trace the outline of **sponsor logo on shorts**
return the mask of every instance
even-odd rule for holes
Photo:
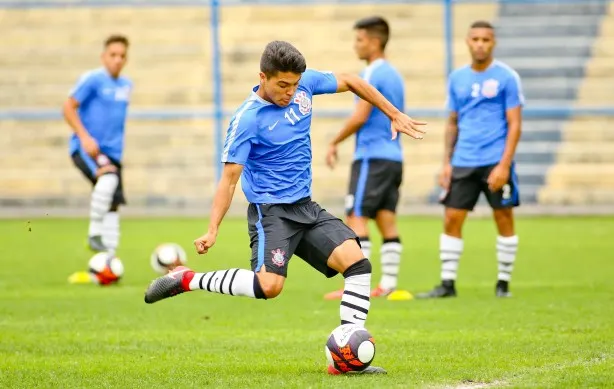
[[[286,260],[285,256],[285,252],[280,249],[276,249],[271,251],[273,264],[274,264],[279,267],[283,267],[285,264]]]

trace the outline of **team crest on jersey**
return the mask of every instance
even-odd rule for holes
[[[274,264],[279,267],[283,267],[285,264],[286,260],[285,256],[285,252],[280,249],[276,249],[271,251],[273,264]]]
[[[299,91],[301,92],[296,93],[294,99],[294,103],[298,104],[299,108],[299,110],[303,115],[307,115],[311,111],[312,105],[311,100],[308,96],[304,91]]]
[[[495,79],[489,79],[485,81],[484,80],[482,87],[482,95],[488,98],[492,98],[496,96],[498,94],[499,90],[499,83],[500,82]]]

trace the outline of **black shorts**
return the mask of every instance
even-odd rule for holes
[[[498,209],[514,207],[520,205],[518,185],[518,178],[516,174],[514,164],[511,165],[510,172],[510,177],[508,182],[498,192],[491,192],[488,188],[487,180],[489,175],[496,165],[491,165],[479,167],[453,167],[450,189],[442,194],[440,202],[450,208],[469,210],[473,210],[479,198],[480,193],[484,193],[488,202],[493,209]]]
[[[95,185],[97,180],[96,171],[101,165],[98,163],[90,156],[81,150],[74,153],[71,156],[74,164],[93,185]],[[120,205],[126,204],[126,200],[124,196],[122,174],[122,168],[119,162],[107,157],[108,161],[117,168],[117,173],[119,178],[119,182],[113,197],[112,208],[116,208]]]
[[[378,211],[385,210],[396,212],[397,205],[399,200],[399,189],[402,182],[403,174],[403,164],[400,162],[380,159],[356,160],[352,165],[351,172],[350,184],[345,206],[347,215],[354,215],[360,217],[364,217],[375,218]]]
[[[264,264],[266,271],[287,277],[288,263],[291,257],[295,254],[317,270],[328,277],[334,277],[338,272],[328,267],[327,262],[333,250],[347,240],[352,239],[358,240],[354,232],[339,219],[330,214],[308,198],[306,198],[292,204],[250,204],[248,208],[248,223],[250,239],[250,246],[252,250],[251,266],[253,271],[258,272]]]

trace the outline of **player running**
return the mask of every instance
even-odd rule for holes
[[[445,139],[445,152],[440,184],[443,188],[442,202],[445,206],[444,232],[440,237],[441,284],[431,291],[417,296],[423,298],[456,297],[455,283],[459,260],[463,250],[462,229],[467,213],[473,209],[482,191],[492,208],[499,235],[496,240],[498,267],[498,281],[496,285],[496,297],[510,297],[509,286],[518,245],[518,238],[514,230],[513,208],[519,205],[518,181],[513,160],[521,132],[521,110],[524,102],[519,75],[507,65],[494,59],[492,53],[496,43],[494,29],[489,22],[478,21],[472,24],[467,37],[467,42],[472,58],[472,64],[456,70],[450,75],[447,106],[450,112]]]
[[[391,140],[390,133],[391,121],[384,113],[364,100],[359,99],[353,114],[330,144],[326,159],[328,166],[333,169],[337,160],[337,145],[356,133],[356,146],[351,170],[349,190],[346,200],[346,223],[359,237],[363,253],[366,258],[371,258],[371,243],[369,238],[368,225],[369,218],[375,220],[383,241],[380,251],[381,267],[381,278],[377,287],[370,292],[372,297],[387,296],[396,289],[401,257],[402,247],[396,223],[396,210],[403,173],[403,155],[399,138]],[[356,32],[354,47],[359,59],[366,61],[367,66],[361,74],[362,78],[380,92],[400,111],[404,112],[404,81],[401,75],[385,58],[385,49],[390,35],[388,22],[380,17],[370,17],[357,21],[354,27]],[[325,299],[340,299],[343,294],[343,289],[326,294]]]
[[[125,204],[121,174],[121,162],[124,146],[124,130],[132,82],[120,74],[127,61],[128,39],[120,35],[113,35],[106,39],[103,52],[101,56],[103,67],[83,74],[63,106],[64,117],[74,132],[70,140],[69,150],[73,161],[76,166],[93,185],[90,207],[90,220],[88,236],[88,242],[90,249],[97,252],[104,251],[115,252],[119,244],[120,228],[118,209],[121,204]]]
[[[377,107],[392,120],[392,137],[400,132],[421,140],[424,131],[418,128],[425,123],[413,120],[400,111],[374,88],[357,76],[307,70],[304,57],[293,45],[282,41],[274,41],[267,45],[262,55],[260,65],[260,83],[235,113],[231,120],[222,155],[223,173],[213,200],[208,231],[194,242],[198,254],[206,254],[215,243],[219,227],[230,205],[239,177],[244,192],[250,204],[248,210],[248,222],[252,253],[251,270],[235,269],[197,273],[183,266],[153,281],[145,293],[145,303],[152,303],[184,292],[201,289],[209,292],[263,299],[274,298],[281,293],[287,275],[290,258],[295,254],[327,277],[342,273],[345,279],[345,286],[340,308],[341,323],[364,326],[370,306],[371,263],[361,252],[355,233],[340,220],[323,209],[310,198],[312,178],[311,164],[312,158],[310,133],[313,96],[351,91]],[[371,367],[364,371],[370,373],[386,373],[382,368]]]

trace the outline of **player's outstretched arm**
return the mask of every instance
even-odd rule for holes
[[[337,145],[339,144],[358,131],[367,121],[372,110],[372,105],[364,100],[360,100],[356,106],[355,110],[345,123],[343,127],[330,143],[326,158],[327,165],[332,169],[335,165],[337,160]]]
[[[349,74],[335,74],[337,81],[337,93],[351,91],[362,99],[380,109],[383,113],[389,117],[392,122],[392,138],[395,139],[398,133],[398,131],[417,139],[422,139],[425,130],[420,127],[427,123],[418,121],[411,118],[400,111],[380,93],[377,89],[361,78],[355,75]]]
[[[63,115],[66,121],[73,130],[79,139],[83,148],[90,156],[95,157],[99,154],[99,148],[97,142],[93,139],[84,126],[78,114],[77,110],[80,104],[75,98],[71,96],[67,99],[63,105]]]
[[[243,170],[243,165],[234,163],[225,163],[221,179],[216,189],[210,214],[210,221],[207,233],[193,242],[199,254],[205,254],[215,243],[219,227],[232,202],[237,183]]]

